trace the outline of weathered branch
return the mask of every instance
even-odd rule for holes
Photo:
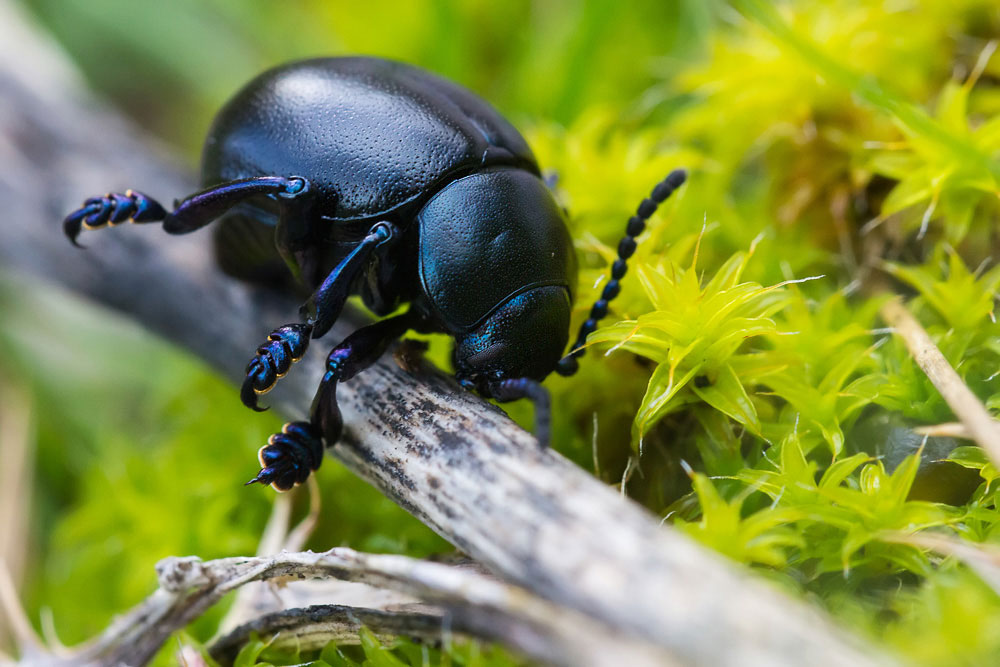
[[[296,649],[303,652],[321,649],[332,641],[342,644],[355,642],[362,627],[369,629],[383,642],[389,642],[396,637],[402,636],[434,643],[441,642],[448,626],[442,615],[408,612],[391,612],[339,605],[317,605],[311,607],[291,609],[261,616],[236,628],[212,644],[210,656],[223,664],[231,664],[240,650],[255,633],[258,637],[273,638],[268,645],[276,649]]]
[[[188,624],[231,591],[254,581],[290,578],[295,579],[330,578],[363,583],[408,594],[434,605],[389,612],[368,609],[354,610],[344,607],[287,611],[246,624],[218,642],[212,651],[222,659],[231,653],[236,639],[245,636],[256,627],[293,629],[307,636],[316,634],[324,644],[332,638],[325,635],[335,623],[341,633],[358,630],[362,623],[391,635],[401,633],[438,640],[448,631],[500,641],[531,657],[556,665],[632,665],[653,667],[673,663],[667,650],[617,631],[574,611],[563,609],[520,588],[503,583],[471,570],[401,556],[365,554],[341,547],[325,553],[284,553],[268,557],[230,558],[204,562],[194,557],[164,559],[157,566],[160,588],[144,602],[120,618],[95,641],[74,651],[69,664],[146,664],[170,634]],[[49,664],[61,664],[54,658]]]
[[[416,375],[405,373],[388,357],[339,389],[347,428],[333,455],[495,574],[605,628],[665,648],[681,662],[703,665],[800,665],[805,655],[813,665],[868,665],[885,659],[834,627],[820,612],[792,599],[674,531],[552,451],[539,451],[535,441],[497,409],[459,388],[440,372],[426,368]],[[87,252],[72,249],[61,235],[58,220],[88,195],[134,186],[165,200],[191,192],[191,182],[151,151],[148,141],[113,113],[94,104],[53,50],[28,31],[9,3],[0,1],[0,19],[6,35],[0,42],[0,95],[6,107],[0,118],[0,211],[0,259],[3,267],[56,283],[121,311],[201,357],[234,381],[266,331],[293,318],[298,304],[288,295],[252,290],[221,275],[210,259],[206,234],[170,239],[154,228],[127,228],[86,235]],[[279,406],[290,416],[302,417],[321,373],[322,346],[314,343],[312,353],[282,383]],[[339,327],[329,338],[334,342],[347,331]]]

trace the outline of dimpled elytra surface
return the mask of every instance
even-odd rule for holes
[[[500,169],[471,175],[453,182],[428,202],[419,215],[421,240],[419,268],[424,290],[437,310],[454,329],[459,330],[471,328],[511,296],[540,286],[553,285],[575,291],[576,281],[575,257],[570,239],[556,204],[551,197],[538,196],[545,186],[536,176],[521,170]]]
[[[369,58],[330,58],[304,61],[267,72],[245,86],[217,115],[204,151],[203,181],[205,185],[263,174],[310,174],[312,188],[334,205],[316,213],[337,220],[361,220],[394,212],[401,218],[452,177],[488,165],[515,165],[538,173],[534,157],[520,134],[485,102],[451,82],[406,64]]]

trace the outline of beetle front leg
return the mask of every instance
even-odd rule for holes
[[[258,456],[262,469],[248,484],[256,483],[269,484],[278,491],[285,491],[305,481],[312,470],[317,469],[322,461],[323,441],[327,447],[333,446],[340,438],[343,428],[343,419],[336,397],[336,384],[350,379],[377,361],[391,342],[411,328],[419,328],[420,317],[408,313],[374,323],[356,331],[330,352],[326,364],[327,370],[313,400],[310,422],[290,422],[284,426],[281,433],[273,435],[259,452]]]
[[[81,245],[75,240],[83,230],[92,230],[125,222],[142,223],[163,221],[164,230],[172,235],[190,232],[205,226],[238,204],[254,196],[269,195],[284,199],[299,198],[309,191],[308,181],[300,177],[263,176],[226,182],[191,195],[176,205],[174,210],[169,212],[155,200],[141,193],[129,190],[124,193],[110,193],[86,200],[83,206],[66,217],[63,223],[64,232],[74,245]]]

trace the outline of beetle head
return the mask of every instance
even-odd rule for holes
[[[540,381],[552,372],[562,355],[568,339],[571,305],[569,293],[565,287],[549,285],[530,288],[512,297],[496,309],[471,331],[456,338],[455,357],[456,377],[463,386],[492,397],[500,383],[507,379],[528,378]]]

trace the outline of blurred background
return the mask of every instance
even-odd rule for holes
[[[711,0],[561,0],[377,2],[224,0],[20,0],[20,5],[70,56],[95,92],[150,133],[150,148],[197,172],[202,141],[216,110],[251,77],[275,64],[317,55],[372,54],[415,63],[464,84],[491,102],[525,133],[571,215],[582,266],[579,317],[595,297],[627,217],[654,184],[673,167],[688,166],[692,182],[655,220],[640,247],[637,267],[594,344],[615,354],[590,356],[576,379],[553,379],[556,449],[701,540],[824,606],[854,628],[926,664],[986,664],[1000,655],[1000,603],[995,592],[962,567],[944,567],[924,550],[879,541],[885,531],[915,525],[951,529],[969,540],[990,541],[997,521],[991,472],[967,451],[955,482],[925,475],[926,461],[895,467],[911,450],[889,452],[902,428],[950,421],[951,413],[876,317],[881,298],[868,281],[873,265],[893,278],[978,395],[999,407],[1000,333],[991,317],[994,300],[1000,118],[1000,10],[994,0],[815,0],[789,4]],[[271,494],[243,489],[258,445],[281,424],[279,415],[249,415],[233,389],[187,353],[156,340],[128,320],[53,289],[0,275],[0,439],[20,483],[6,496],[0,538],[31,617],[70,645],[94,634],[155,587],[153,564],[167,555],[227,556],[252,553],[269,511]],[[450,551],[450,546],[328,458],[319,473],[324,509],[311,548],[338,546],[422,556]],[[780,501],[760,489],[785,474],[790,451],[800,458],[809,481],[846,459],[840,496]],[[210,636],[224,608],[213,610],[189,629],[194,642]],[[464,664],[507,664],[508,657],[477,655],[452,658]],[[447,341],[436,340],[431,355],[446,366]],[[526,419],[531,409],[513,405],[512,417]],[[884,497],[893,478],[897,497]]]

